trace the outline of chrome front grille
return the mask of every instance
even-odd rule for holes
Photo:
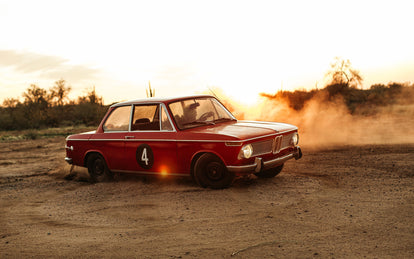
[[[288,147],[292,146],[292,145],[291,141],[294,134],[295,133],[291,133],[287,135],[284,135],[283,137],[282,144],[282,148],[280,149],[284,149]]]
[[[256,156],[266,154],[272,152],[273,139],[271,139],[267,140],[258,142],[252,143],[253,151],[253,156]]]
[[[282,147],[282,143],[283,137],[281,134],[280,136],[276,136],[274,139],[273,143],[272,150],[274,154],[279,153]]]
[[[253,151],[253,156],[257,156],[270,153],[276,154],[285,149],[291,146],[292,146],[291,140],[294,133],[291,133],[287,135],[280,135],[275,137],[275,138],[267,140],[254,143],[252,143]]]
[[[273,149],[272,149],[274,154],[278,153],[282,150],[287,148],[291,146],[291,140],[294,133],[290,133],[292,134],[276,136],[274,140]]]

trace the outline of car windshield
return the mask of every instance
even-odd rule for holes
[[[195,98],[178,101],[170,104],[169,106],[177,125],[179,129],[185,129],[197,127],[205,125],[212,125],[223,122],[236,120],[232,114],[219,102],[215,98],[204,97],[200,98]]]

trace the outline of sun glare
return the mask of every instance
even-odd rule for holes
[[[168,176],[168,168],[165,166],[161,166],[160,171],[162,177],[164,177]]]
[[[238,92],[233,92],[228,94],[228,97],[233,101],[240,104],[241,105],[249,106],[253,105],[257,103],[259,98],[259,92],[247,91],[236,91]]]
[[[414,56],[412,48],[414,38],[410,35],[412,20],[410,1],[377,2],[372,13],[372,3],[354,0],[349,1],[345,4],[317,0],[298,2],[282,1],[235,2],[211,1],[207,2],[191,1],[180,3],[164,1],[160,10],[159,3],[151,1],[132,1],[128,4],[116,5],[93,1],[62,4],[52,0],[42,4],[32,1],[26,1],[24,9],[16,0],[6,4],[7,11],[0,12],[0,23],[12,25],[5,27],[0,44],[0,71],[6,71],[1,81],[0,98],[19,96],[32,82],[45,89],[61,78],[67,80],[76,95],[85,88],[95,85],[107,104],[125,99],[145,97],[145,88],[150,80],[158,96],[186,95],[205,90],[207,85],[223,89],[227,96],[247,105],[254,104],[261,92],[273,94],[280,90],[310,89],[316,87],[323,87],[323,77],[334,57],[338,56],[351,61],[354,68],[360,70],[368,87],[373,83],[386,83],[390,81],[413,81],[412,69]],[[29,37],[37,40],[26,41]],[[100,11],[95,11],[98,4]],[[115,19],[107,19],[108,15]],[[140,15],[135,14],[140,9]],[[76,19],[71,19],[75,13]]]

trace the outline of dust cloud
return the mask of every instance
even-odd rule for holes
[[[283,99],[270,99],[262,96],[258,104],[250,106],[241,105],[233,101],[228,101],[224,104],[230,103],[231,110],[235,112],[235,116],[241,120],[254,120],[280,122],[289,123],[298,126],[299,130],[301,145],[311,146],[317,148],[341,145],[384,144],[395,144],[414,143],[414,101],[414,97],[401,94],[396,103],[392,105],[371,107],[376,110],[369,115],[364,115],[368,111],[351,114],[348,109],[342,97],[327,101],[327,95],[321,92],[305,103],[303,108],[298,111],[289,107],[289,104]]]

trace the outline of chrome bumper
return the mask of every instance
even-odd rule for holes
[[[72,158],[65,157],[65,161],[69,164],[73,164],[73,162]]]
[[[297,160],[301,158],[302,156],[302,152],[300,147],[296,147],[294,152],[281,157],[276,158],[272,160],[266,161],[262,161],[262,158],[258,157],[255,158],[255,162],[253,164],[240,166],[227,166],[228,171],[238,174],[243,174],[247,173],[260,172],[260,171],[269,169],[280,165],[293,158]]]

